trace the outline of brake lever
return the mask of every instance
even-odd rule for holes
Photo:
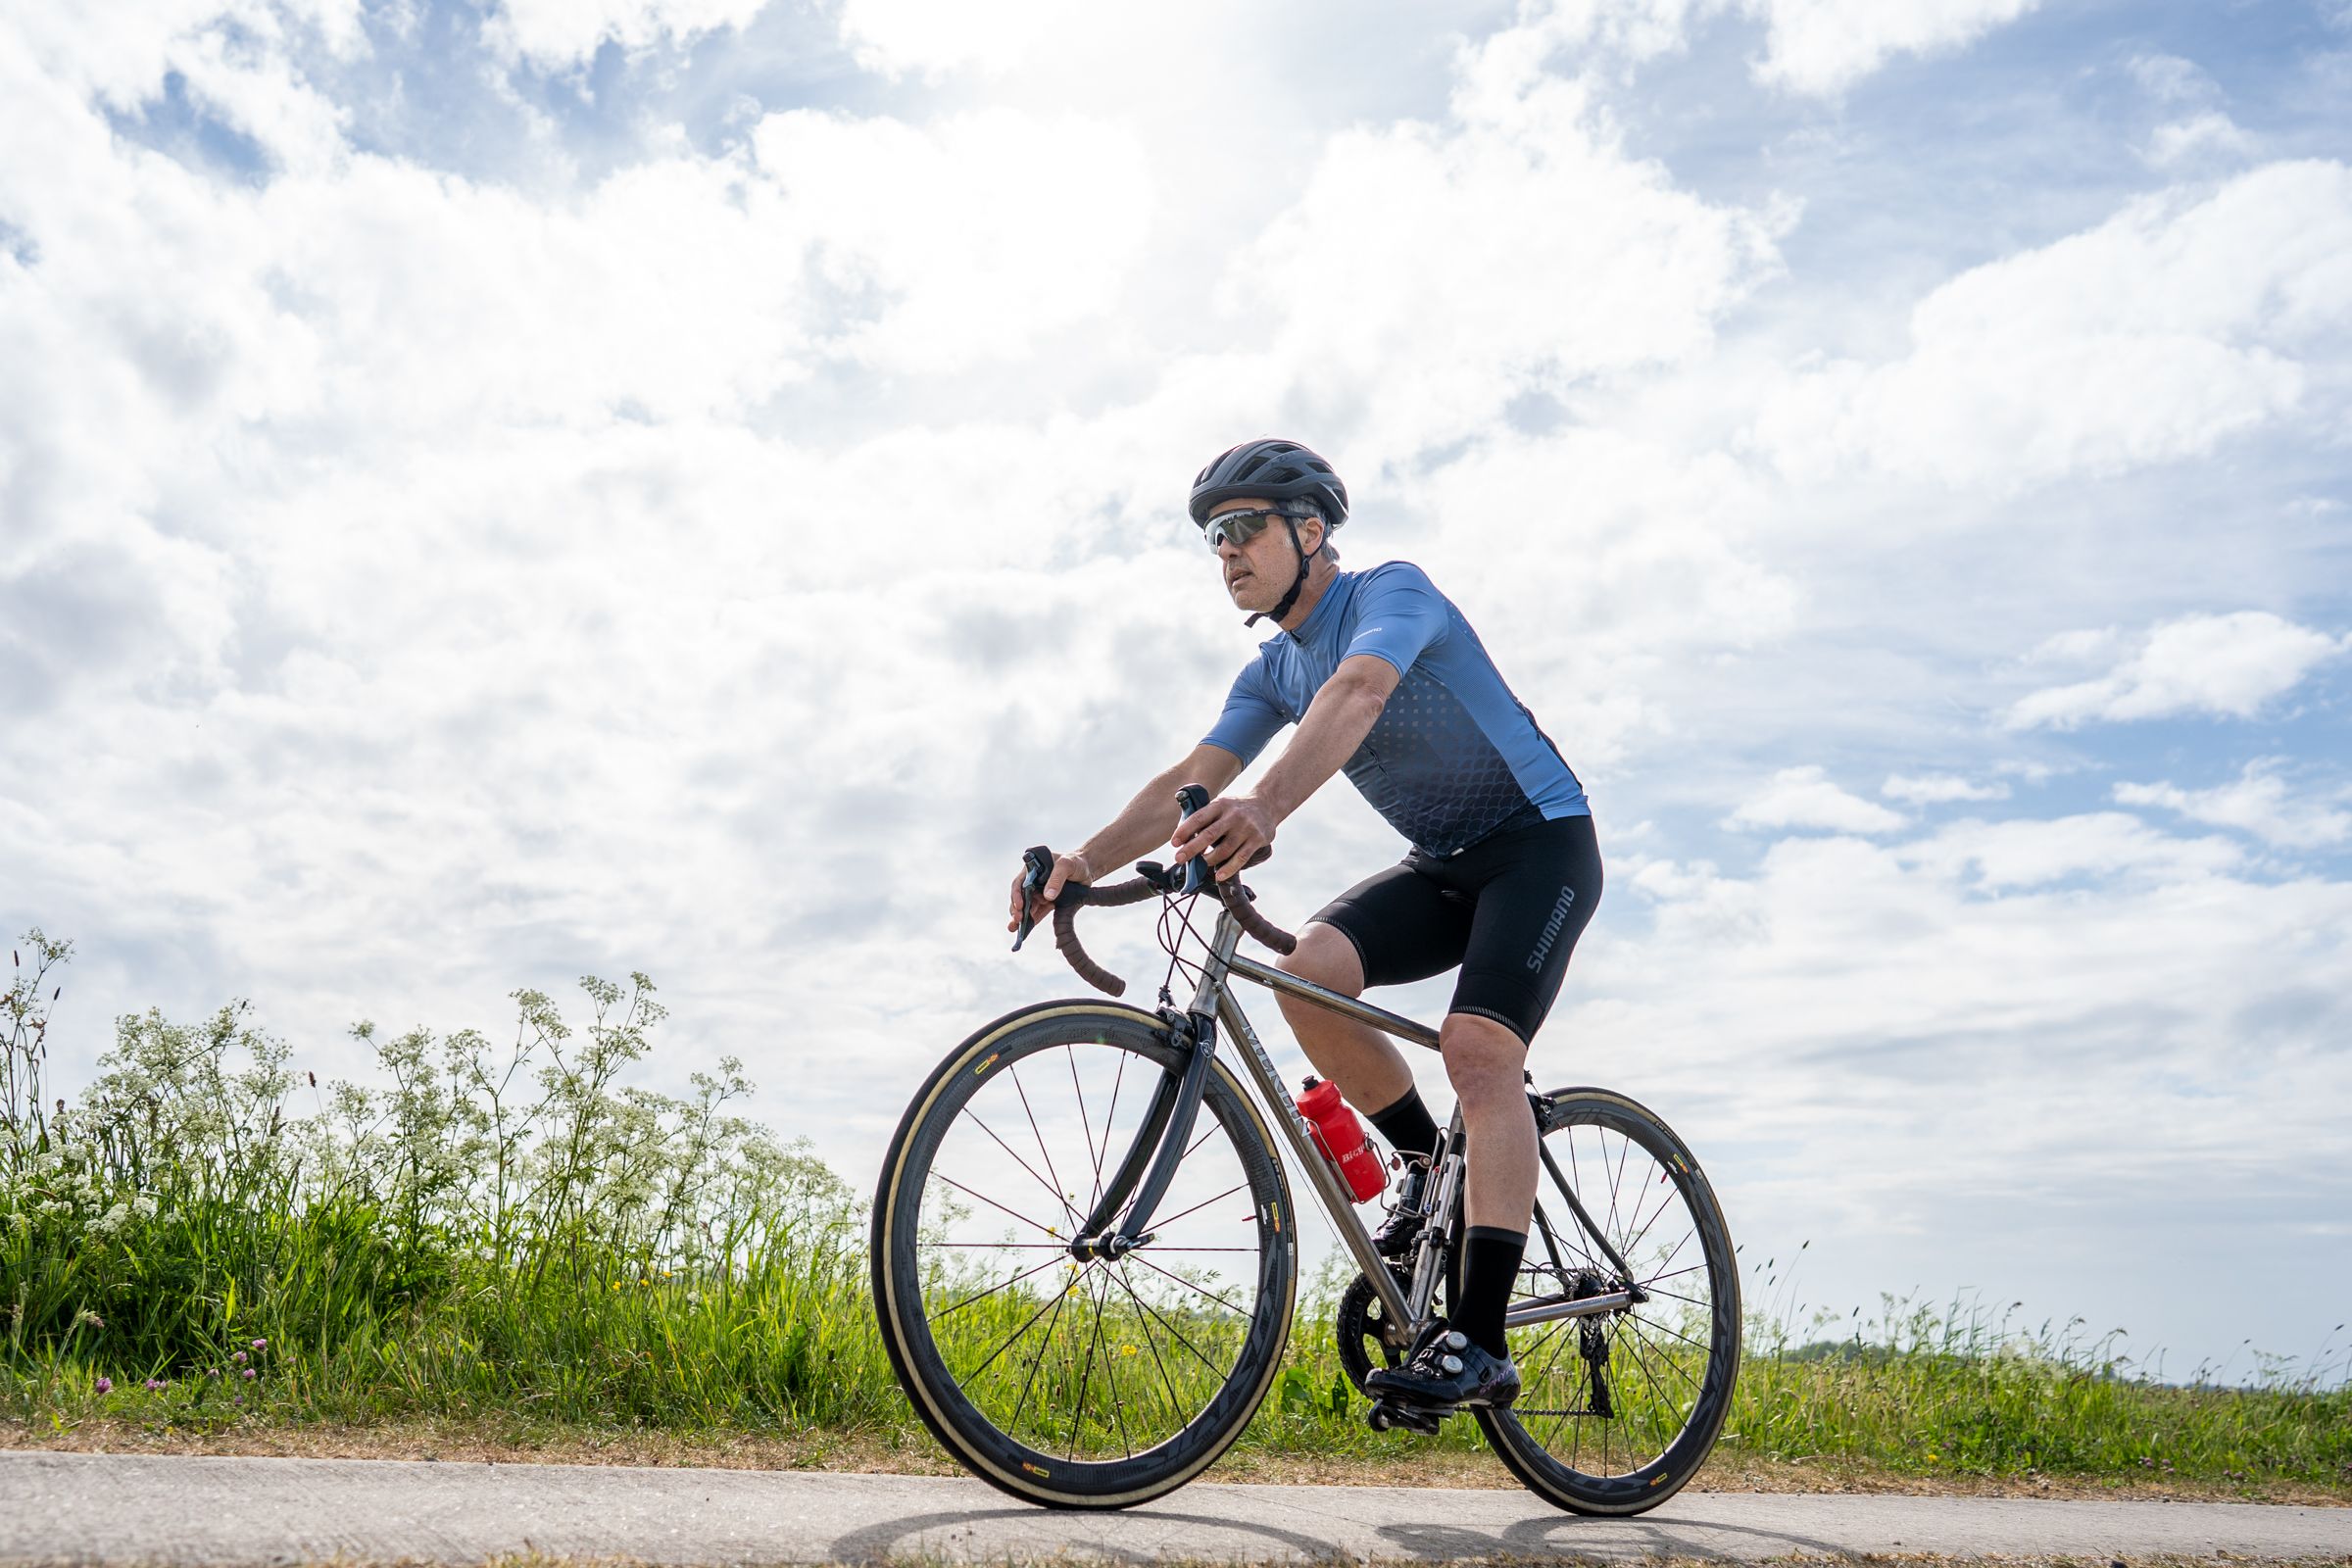
[[[1213,876],[1203,855],[1197,855],[1181,867],[1181,886],[1177,891],[1184,895],[1196,894],[1207,887]],[[1211,797],[1203,786],[1194,783],[1182,787],[1175,793],[1180,809],[1180,821],[1207,806]]]
[[[1026,870],[1021,884],[1023,892],[1022,910],[1012,952],[1018,953],[1036,924],[1030,897],[1041,890],[1052,871],[1054,858],[1049,847],[1037,846],[1024,851],[1022,858]]]

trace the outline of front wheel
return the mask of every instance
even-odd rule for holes
[[[1165,1079],[1181,1072],[1188,1051],[1153,1013],[1087,1001],[1023,1008],[980,1030],[948,1055],[916,1095],[888,1149],[873,1213],[872,1265],[876,1304],[890,1360],[919,1418],[959,1462],[1004,1492],[1054,1507],[1120,1507],[1162,1495],[1200,1472],[1234,1441],[1264,1398],[1287,1343],[1296,1288],[1296,1231],[1286,1179],[1255,1107],[1222,1060],[1212,1066],[1182,1162],[1151,1221],[1150,1242],[1116,1260],[1073,1260],[1067,1245],[1133,1145]]]
[[[1606,1313],[1511,1327],[1506,1337],[1522,1377],[1522,1393],[1507,1411],[1478,1411],[1479,1423],[1505,1465],[1532,1490],[1574,1513],[1627,1515],[1652,1508],[1686,1484],[1711,1449],[1730,1408],[1740,1359],[1740,1300],[1732,1241],[1711,1188],[1684,1143],[1655,1115],[1630,1099],[1599,1089],[1558,1090],[1538,1102],[1542,1158],[1536,1205],[1512,1308],[1597,1297],[1635,1287],[1636,1303]]]

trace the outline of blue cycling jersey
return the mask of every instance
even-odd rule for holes
[[[1453,855],[1516,818],[1548,819],[1591,814],[1581,784],[1525,707],[1514,697],[1460,611],[1413,564],[1392,561],[1362,572],[1340,572],[1301,626],[1269,639],[1236,679],[1220,717],[1203,740],[1251,762],[1282,725],[1301,721],[1316,692],[1350,655],[1373,654],[1398,669],[1400,679],[1376,722],[1343,769],[1371,805],[1414,846],[1431,855]]]

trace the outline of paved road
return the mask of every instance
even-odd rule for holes
[[[1246,1561],[1373,1557],[1428,1560],[1553,1553],[1617,1558],[1672,1553],[1750,1560],[1798,1554],[1940,1553],[1960,1556],[2067,1554],[2099,1559],[2226,1552],[2255,1558],[2352,1557],[2352,1509],[2147,1502],[2088,1502],[1885,1496],[1686,1494],[1638,1521],[1582,1520],[1552,1511],[1528,1494],[1492,1491],[1195,1485],[1155,1504],[1115,1514],[1054,1513],[1018,1504],[973,1481],[924,1477],[574,1466],[0,1452],[0,1563],[214,1565],[349,1559],[467,1563],[521,1550],[695,1565],[875,1560],[890,1557],[991,1562],[1054,1555],[1134,1562],[1175,1557]]]

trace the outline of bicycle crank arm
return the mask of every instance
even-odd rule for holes
[[[1632,1292],[1619,1291],[1573,1299],[1553,1298],[1512,1308],[1505,1313],[1505,1327],[1522,1327],[1572,1318],[1592,1317],[1628,1308],[1638,1303]]]

